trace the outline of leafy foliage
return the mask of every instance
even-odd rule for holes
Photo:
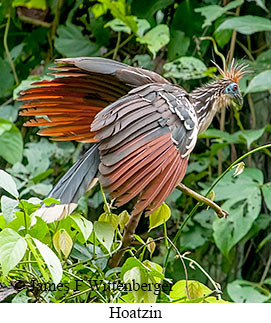
[[[270,266],[271,231],[271,178],[270,145],[270,134],[271,98],[270,3],[266,1],[227,1],[222,5],[221,1],[128,0],[68,1],[20,0],[5,1],[0,5],[0,23],[2,42],[5,46],[0,47],[0,187],[1,191],[0,236],[0,283],[9,286],[21,283],[15,293],[0,301],[13,302],[188,302],[270,302],[271,271]],[[209,60],[225,60],[228,52],[230,57],[243,58],[252,73],[240,81],[240,86],[246,98],[242,110],[235,107],[223,112],[215,118],[212,127],[200,136],[194,152],[191,156],[184,184],[220,204],[231,215],[226,219],[218,219],[213,210],[197,204],[190,198],[175,190],[163,205],[147,219],[142,218],[135,236],[135,241],[125,254],[121,267],[110,268],[109,260],[120,248],[124,229],[129,218],[130,204],[124,209],[115,209],[96,186],[80,199],[78,207],[72,215],[56,223],[48,224],[39,218],[31,224],[31,216],[42,203],[49,205],[60,201],[45,198],[53,185],[89,146],[76,143],[56,143],[37,136],[35,128],[23,128],[23,119],[18,117],[19,104],[16,100],[20,91],[29,87],[31,82],[52,77],[47,75],[55,57],[101,56],[157,71],[189,91],[209,80],[218,72]],[[247,153],[254,148],[255,154]],[[236,159],[236,168],[231,166]]]

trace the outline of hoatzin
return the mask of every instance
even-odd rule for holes
[[[98,179],[104,190],[114,198],[116,206],[121,206],[136,197],[132,214],[136,215],[145,210],[146,216],[156,210],[182,180],[185,174],[189,157],[197,141],[197,136],[208,127],[217,111],[230,104],[232,100],[242,105],[242,97],[239,89],[238,82],[245,72],[246,65],[233,63],[224,71],[216,65],[222,77],[195,90],[189,94],[180,86],[172,84],[167,80],[154,72],[140,68],[135,68],[119,62],[102,58],[74,58],[58,59],[52,74],[58,76],[53,79],[40,81],[33,83],[34,87],[22,92],[20,98],[24,103],[20,115],[25,116],[32,116],[36,118],[26,122],[25,126],[36,126],[43,127],[38,134],[44,136],[51,136],[53,140],[64,141],[74,140],[82,142],[93,143],[81,158],[75,163],[50,192],[48,196],[60,200],[60,204],[53,207],[44,207],[34,213],[48,222],[55,221],[72,212],[81,196],[95,184]]]

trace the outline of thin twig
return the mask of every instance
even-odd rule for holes
[[[219,51],[217,47],[216,43],[213,37],[207,36],[203,37],[201,37],[198,39],[203,40],[210,40],[212,41],[214,50],[217,55],[221,57],[223,64],[223,70],[226,70],[226,63],[224,55],[220,52]]]
[[[1,103],[0,108],[4,107],[13,101],[13,97],[10,98],[2,104]]]
[[[229,61],[228,61],[229,63],[232,62],[234,54],[235,46],[237,32],[234,28],[232,35],[229,54],[228,58],[229,56]],[[235,17],[239,16],[240,12],[240,7],[241,6],[237,7]]]
[[[10,20],[11,18],[9,13],[7,16],[8,21],[7,19],[6,27],[5,29],[3,42],[5,50],[6,55],[13,73],[16,84],[17,85],[19,85],[19,81],[14,64],[13,64],[12,60],[8,47],[7,41],[8,33],[10,24]]]
[[[247,49],[245,45],[240,42],[240,41],[236,39],[236,43],[241,47],[250,59],[250,60],[255,61],[254,57],[252,55],[248,49]]]
[[[133,34],[131,35],[124,40],[118,47],[118,49],[122,48],[125,44],[129,42],[134,36]],[[111,50],[102,56],[104,57],[102,58],[105,58],[113,54],[114,54],[115,48]]]
[[[254,104],[250,93],[248,93],[248,100],[251,116],[251,129],[255,129],[256,127],[256,117]]]
[[[216,203],[209,199],[205,197],[190,189],[183,184],[181,182],[176,188],[181,191],[187,195],[191,196],[191,197],[213,209],[217,214],[220,218],[223,217],[227,217],[229,214],[225,211],[220,208]]]
[[[224,131],[225,129],[225,119],[226,113],[226,109],[225,107],[221,109],[220,126],[220,131]],[[219,176],[222,172],[222,149],[219,149],[218,154],[218,174]]]
[[[180,256],[184,259],[190,261],[190,263],[191,263],[197,266],[204,274],[210,281],[214,287],[217,294],[220,295],[222,294],[222,291],[219,289],[217,284],[207,272],[194,260],[185,256]]]
[[[260,281],[260,284],[264,284],[263,283],[267,275],[271,265],[271,253],[268,259],[267,263],[265,267],[265,269]]]
[[[134,234],[137,227],[142,214],[142,212],[138,213],[140,214],[135,214],[131,215],[127,223],[126,223],[123,235],[122,242],[122,249],[121,249],[110,259],[109,264],[110,267],[113,268],[118,266],[126,250],[131,244],[134,238]]]
[[[189,300],[191,300],[191,298],[188,287],[188,275],[187,271],[186,266],[183,259],[185,258],[180,254],[180,253],[176,246],[175,245],[170,239],[168,236],[167,239],[171,245],[175,250],[177,254],[183,265],[185,275],[186,287],[187,297],[188,295]]]
[[[22,21],[33,25],[40,26],[47,28],[50,28],[51,24],[52,23],[50,23],[33,18],[26,16],[22,15],[18,18]]]
[[[116,48],[115,46],[113,57],[112,57],[114,61],[116,59],[120,44],[121,36],[121,32],[118,32],[117,39]]]

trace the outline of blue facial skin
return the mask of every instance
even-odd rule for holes
[[[233,100],[239,105],[241,106],[243,103],[243,99],[240,93],[239,86],[235,83],[233,82],[228,85],[225,90],[225,94],[232,96]]]

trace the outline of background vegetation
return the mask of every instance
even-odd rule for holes
[[[230,165],[239,157],[270,142],[271,98],[271,6],[269,1],[259,0],[220,1],[216,0],[192,1],[156,0],[101,0],[97,1],[77,0],[0,0],[0,168],[1,204],[0,227],[1,301],[10,302],[220,302],[220,291],[224,300],[236,302],[269,302],[271,298],[271,182],[271,166],[270,151],[265,147],[243,159],[246,164],[239,164],[234,170]],[[129,64],[155,70],[189,91],[210,80],[218,72],[209,60],[213,59],[222,67],[228,53],[229,60],[233,57],[247,61],[253,73],[241,81],[241,88],[245,96],[243,109],[239,110],[235,107],[222,112],[215,118],[211,127],[201,136],[191,157],[184,184],[203,195],[211,188],[211,197],[231,214],[227,219],[219,219],[214,212],[196,204],[191,198],[174,191],[163,206],[149,219],[141,219],[134,245],[127,253],[121,268],[109,268],[108,259],[120,246],[120,240],[129,210],[115,209],[106,201],[98,186],[80,200],[79,207],[73,215],[59,222],[48,225],[40,219],[30,228],[30,216],[52,187],[88,146],[77,143],[56,143],[36,135],[37,129],[23,127],[24,118],[18,117],[19,103],[16,99],[19,92],[28,87],[33,80],[48,78],[48,69],[57,57],[96,56],[112,58]],[[165,289],[157,295],[150,291],[138,291],[130,292],[91,286],[91,281],[97,279],[101,284],[131,282],[149,283],[170,282],[173,287],[171,291]],[[39,283],[50,282],[67,284],[67,289],[42,291],[31,283],[32,279]],[[215,186],[210,187],[226,169],[230,170]],[[79,291],[74,291],[75,279],[82,281]],[[47,205],[55,201],[46,199]]]

